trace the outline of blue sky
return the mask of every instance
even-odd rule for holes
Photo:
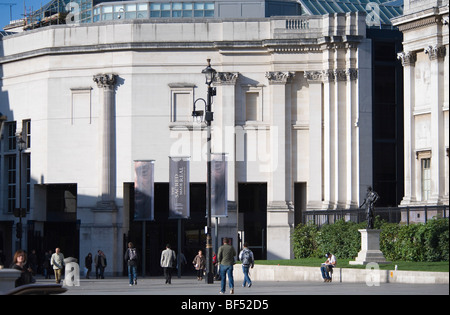
[[[2,5],[5,3],[9,3],[16,4],[12,6],[12,20],[14,20],[22,18],[24,14],[24,4],[27,9],[28,13],[32,7],[34,11],[52,0],[0,0],[1,5],[0,6],[0,29],[2,30],[5,25],[9,24],[10,18],[10,5]]]

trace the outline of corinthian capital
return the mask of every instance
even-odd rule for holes
[[[217,72],[216,76],[215,77],[214,84],[223,85],[235,85],[238,78],[239,74],[238,72]]]
[[[318,70],[319,71],[306,71],[304,72],[304,76],[308,81],[309,82],[322,82],[323,79],[323,75],[322,71]]]
[[[288,81],[294,78],[295,74],[294,72],[286,72],[277,71],[273,72],[266,72],[265,77],[269,80],[269,84],[284,84],[288,83]]]
[[[98,84],[96,85],[100,88],[113,88],[116,83],[117,74],[109,73],[107,74],[98,74],[93,76],[93,81]]]
[[[445,46],[434,46],[434,47],[430,45],[431,46],[426,47],[425,50],[424,50],[426,54],[428,54],[430,60],[441,59],[445,58],[446,50]]]
[[[414,52],[401,52],[397,54],[397,59],[401,60],[403,66],[407,66],[414,65],[417,59],[416,53]]]

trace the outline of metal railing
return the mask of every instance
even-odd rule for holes
[[[378,216],[382,219],[390,223],[399,223],[408,225],[412,223],[426,223],[429,219],[436,218],[448,218],[449,205],[443,205],[435,206],[427,205],[425,206],[388,207],[374,207],[374,214],[376,218]],[[312,223],[319,226],[326,224],[331,224],[341,219],[358,223],[366,221],[366,210],[358,208],[359,209],[347,209],[325,210],[309,210],[302,212],[302,223]]]

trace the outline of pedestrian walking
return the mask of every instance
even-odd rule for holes
[[[212,257],[213,268],[214,280],[220,280],[220,276],[218,270],[217,256],[215,252],[213,252]]]
[[[217,260],[220,267],[221,285],[221,289],[220,294],[224,294],[226,285],[226,276],[228,276],[229,285],[230,289],[230,294],[234,294],[234,282],[233,273],[234,257],[236,256],[236,252],[233,246],[229,245],[229,240],[225,237],[223,240],[223,245],[219,248],[217,256]]]
[[[45,279],[51,279],[52,269],[51,263],[50,262],[52,254],[52,252],[51,250],[47,250],[44,256],[43,268]]]
[[[55,251],[51,257],[50,263],[53,267],[55,278],[56,283],[59,284],[61,281],[62,270],[63,270],[65,264],[64,261],[64,255],[60,252],[60,248],[56,248]]]
[[[96,279],[104,279],[104,271],[107,265],[107,262],[106,257],[103,251],[99,250],[98,249],[97,255],[96,255],[94,260],[96,268]]]
[[[93,259],[92,258],[92,253],[88,253],[88,254],[85,258],[85,275],[86,279],[90,279],[90,275],[92,268]]]
[[[33,248],[31,252],[28,256],[28,263],[29,267],[32,269],[32,273],[34,276],[37,272],[38,270],[38,259],[35,248],[34,250]]]
[[[184,272],[185,266],[186,264],[187,266],[187,261],[184,254],[181,251],[177,256],[177,267],[179,270],[179,275],[180,275]]]
[[[132,242],[128,242],[128,247],[126,251],[124,256],[124,260],[127,262],[129,281],[129,286],[136,285],[137,285],[137,272],[138,256],[137,251]]]
[[[197,270],[197,280],[199,281],[203,280],[203,275],[206,264],[206,259],[202,252],[202,250],[199,250],[193,261],[194,268]]]
[[[254,257],[253,253],[248,247],[248,243],[246,242],[245,241],[244,246],[239,255],[239,259],[242,263],[242,267],[244,276],[243,287],[245,287],[247,283],[249,288],[252,286],[252,282],[249,275],[249,269],[254,267]]]
[[[160,264],[164,271],[164,275],[166,280],[164,284],[171,284],[172,272],[172,270],[176,262],[176,255],[174,251],[171,248],[170,244],[166,244],[166,249],[162,252],[161,257]]]

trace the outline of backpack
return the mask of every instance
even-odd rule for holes
[[[129,252],[129,260],[136,260],[137,258],[136,250],[133,248],[134,249],[130,249]]]
[[[244,250],[242,256],[242,265],[247,266],[252,264],[252,262],[251,251],[247,249],[248,250]]]

